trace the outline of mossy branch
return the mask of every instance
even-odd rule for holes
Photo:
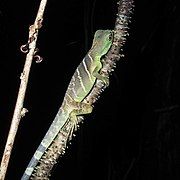
[[[120,0],[118,3],[118,9],[114,30],[114,37],[113,44],[110,50],[106,56],[103,60],[103,67],[100,73],[108,78],[110,74],[114,69],[118,60],[122,57],[123,57],[122,50],[124,44],[126,40],[126,38],[128,34],[128,25],[130,21],[132,10],[134,6],[134,1],[132,0]],[[58,158],[64,154],[65,153],[66,145],[69,139],[68,138],[70,133],[73,126],[72,122],[68,121],[64,127],[59,133],[54,141],[43,156],[40,161],[34,173],[33,174],[33,179],[49,179],[50,173],[53,167],[57,162]],[[100,81],[98,79],[94,87],[91,92],[88,96],[84,101],[93,104],[96,102],[102,92],[107,87]],[[83,116],[79,117],[79,122],[82,122],[83,118]]]

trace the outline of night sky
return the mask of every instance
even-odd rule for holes
[[[110,79],[110,85],[101,96],[95,105],[94,112],[86,117],[76,136],[52,172],[51,180],[90,180],[94,179],[105,180],[180,180],[180,85],[180,7],[178,7],[178,0],[139,0],[136,1],[129,32],[129,36],[123,49],[125,57],[119,61],[115,70]],[[85,55],[91,45],[94,32],[98,29],[113,29],[117,10],[115,0],[49,0],[46,7],[43,25],[39,32],[37,46],[40,50],[38,54],[43,57],[43,62],[39,64],[33,62],[24,105],[29,111],[21,121],[16,138],[7,173],[7,180],[19,180],[32,156],[50,125],[62,102],[68,84],[74,71]],[[0,80],[1,84],[0,103],[0,158],[2,155],[15,104],[20,82],[19,78],[23,68],[25,56],[20,50],[21,45],[27,43],[29,26],[33,23],[38,9],[40,0],[28,0],[24,1],[0,0]]]

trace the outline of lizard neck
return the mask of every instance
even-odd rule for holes
[[[92,61],[96,62],[97,60],[98,62],[101,57],[94,49],[90,49],[87,55],[89,55],[90,56]]]

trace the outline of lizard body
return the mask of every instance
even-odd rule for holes
[[[46,134],[40,144],[28,165],[21,179],[22,180],[26,180],[30,178],[36,166],[43,155],[47,149],[53,141],[61,129],[69,119],[73,122],[75,129],[77,125],[77,116],[80,115],[88,114],[92,112],[92,108],[91,104],[85,103],[82,102],[90,92],[94,85],[97,78],[108,84],[107,78],[98,74],[102,67],[101,57],[107,53],[112,43],[112,38],[113,38],[111,30],[98,30],[95,34],[91,48],[86,55],[75,71],[70,82],[66,92],[64,98],[63,102],[55,118]]]

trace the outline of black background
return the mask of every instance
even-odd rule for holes
[[[110,85],[95,105],[93,113],[87,117],[65,154],[52,172],[52,180],[68,180],[72,179],[87,180],[93,179],[108,180],[160,180],[164,179],[173,180],[180,179],[180,126],[179,115],[180,109],[179,104],[180,98],[179,94],[180,70],[179,66],[180,56],[180,9],[178,5],[178,0],[144,0],[135,2],[135,8],[129,32],[130,34],[124,47],[125,58],[121,59],[110,79]],[[20,123],[7,173],[7,180],[13,180],[20,179],[21,175],[52,121],[61,103],[69,81],[74,71],[90,47],[94,32],[98,29],[114,29],[116,9],[116,1],[112,0],[103,1],[99,0],[48,0],[42,28],[39,33],[37,46],[40,50],[39,54],[44,58],[43,62],[39,64],[33,62],[24,105],[29,111]],[[0,155],[2,155],[16,100],[20,79],[19,79],[26,56],[20,52],[19,47],[27,42],[29,25],[33,24],[40,1],[31,0],[22,1],[0,0],[0,81],[1,85],[0,102]]]

